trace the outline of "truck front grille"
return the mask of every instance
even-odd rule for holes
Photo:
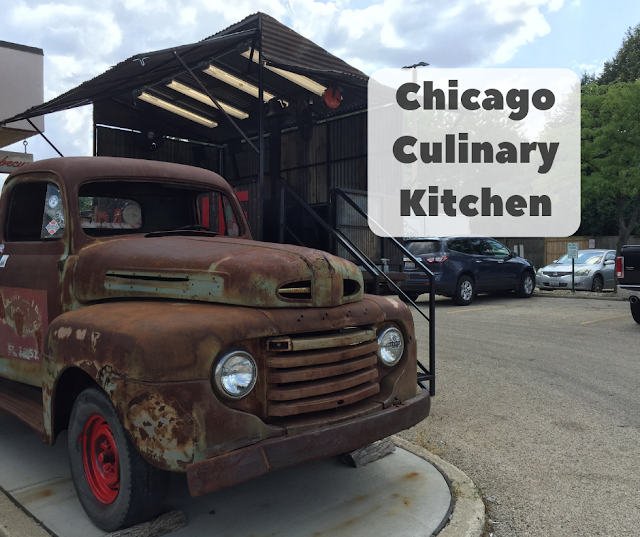
[[[266,361],[268,369],[267,414],[272,417],[284,417],[344,407],[367,398],[379,392],[380,388],[377,382],[378,372],[376,368],[377,358],[377,343],[374,329],[353,328],[319,336],[273,338],[267,341],[267,348],[271,351]]]

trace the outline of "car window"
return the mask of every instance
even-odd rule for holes
[[[199,215],[199,223],[211,231],[214,231],[220,234],[235,237],[240,236],[240,229],[230,202],[227,197],[216,192],[207,192],[197,197],[197,204]]]
[[[208,230],[224,235],[236,237],[242,234],[240,217],[235,214],[232,203],[223,193],[195,186],[169,183],[150,180],[96,180],[82,185],[79,190],[79,210],[82,230],[89,236],[96,236],[159,232],[183,229],[198,229],[202,226]]]
[[[441,248],[441,242],[438,240],[424,240],[422,241],[410,241],[405,245],[408,250],[414,255],[422,255],[434,253],[439,252]]]
[[[486,241],[484,239],[476,238],[470,238],[469,241],[470,249],[470,253],[474,255],[485,255],[485,252],[487,249]]]
[[[25,241],[58,240],[63,236],[65,227],[65,213],[60,191],[55,184],[44,181],[35,181],[18,184],[13,188],[7,224],[7,241]]]
[[[605,257],[605,261],[611,260],[615,260],[616,258],[616,253],[614,252],[608,252]]]
[[[79,209],[82,229],[93,228],[118,229],[139,229],[142,225],[142,215],[140,205],[133,200],[127,199],[98,196],[79,197]]]
[[[578,256],[575,260],[575,264],[600,264],[602,260],[603,254],[602,252],[595,253],[591,251],[587,250],[588,251],[579,251]],[[565,254],[556,262],[559,264],[571,264],[572,260]]]
[[[459,253],[468,254],[472,253],[470,245],[468,239],[449,239],[447,242],[447,247],[451,250]]]
[[[510,256],[510,251],[504,246],[498,242],[491,239],[486,240],[487,245],[487,249],[485,255],[488,255],[499,258],[506,258]]]

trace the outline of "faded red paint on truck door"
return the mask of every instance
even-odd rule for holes
[[[66,257],[68,233],[61,225],[52,233],[56,225],[50,226],[48,232],[44,226],[45,220],[48,226],[55,218],[46,214],[44,206],[53,195],[47,186],[46,194],[34,204],[25,205],[23,201],[29,197],[22,195],[22,203],[18,202],[17,189],[28,184],[41,183],[53,184],[51,177],[34,175],[11,182],[2,194],[1,211],[9,217],[0,223],[0,236],[4,258],[0,268],[0,376],[35,386],[42,387],[42,354],[48,325],[61,311],[61,274],[59,262]],[[35,224],[31,235],[24,230],[30,227],[30,220],[23,215],[25,210],[37,212],[43,229],[36,234]],[[55,193],[57,198],[50,202],[63,218],[58,218],[63,225],[67,220],[63,205],[63,196],[57,186]],[[18,218],[19,227],[12,218]]]

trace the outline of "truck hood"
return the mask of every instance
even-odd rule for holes
[[[321,251],[307,248],[217,236],[151,236],[136,235],[104,241],[87,247],[80,251],[74,269],[73,281],[76,300],[86,303],[107,299],[131,297],[160,298],[202,301],[256,307],[330,307],[361,300],[363,296],[363,280],[361,272],[353,263]]]

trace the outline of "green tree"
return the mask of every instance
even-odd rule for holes
[[[582,175],[583,199],[609,198],[615,203],[618,219],[618,250],[626,243],[637,222],[640,211],[640,81],[632,83],[618,83],[600,86],[593,84],[581,87],[582,153]],[[631,206],[630,214],[626,209]]]
[[[632,28],[628,28],[625,34],[622,45],[612,60],[605,63],[603,71],[597,81],[598,84],[603,85],[618,82],[634,82],[640,78],[640,23]]]
[[[595,74],[596,73],[588,73],[587,71],[583,71],[581,75],[581,83],[580,81],[581,86],[589,85],[590,84],[595,83],[597,82],[597,78]]]

